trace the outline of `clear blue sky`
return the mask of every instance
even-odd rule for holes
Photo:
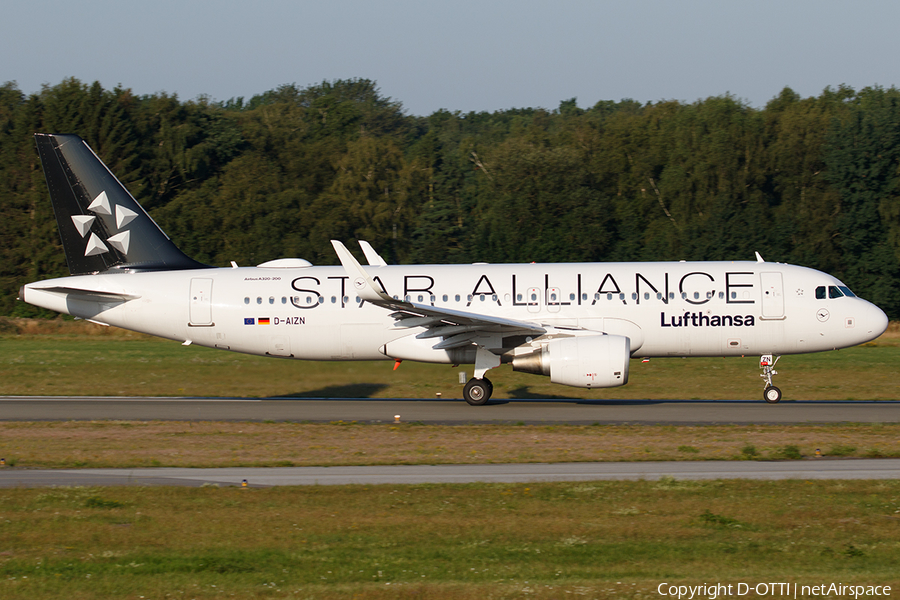
[[[803,96],[816,96],[827,86],[898,86],[900,1],[843,2],[834,0],[594,0],[441,0],[323,1],[277,0],[233,1],[155,0],[147,3],[116,0],[0,0],[0,82],[13,81],[27,94],[71,76],[88,83],[98,80],[108,89],[120,84],[139,94],[166,92],[187,100],[205,94],[216,100],[252,96],[289,82],[304,86],[327,80],[361,77],[376,80],[383,94],[401,102],[409,114],[426,115],[438,109],[488,111],[518,107],[557,108],[561,100],[577,97],[579,106],[588,107],[600,100],[631,98],[642,102],[672,99],[688,102],[728,93],[760,108],[787,85]]]

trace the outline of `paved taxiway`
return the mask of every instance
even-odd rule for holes
[[[3,469],[0,473],[0,487],[91,486],[116,485],[160,485],[199,486],[204,484],[239,485],[245,479],[250,487],[312,485],[361,484],[402,484],[496,482],[519,483],[547,481],[635,480],[654,480],[664,477],[693,480],[712,479],[759,479],[766,480],[801,479],[900,479],[900,459],[849,459],[841,460],[816,459],[812,460],[772,462],[730,461],[666,462],[449,465],[340,466],[334,467],[241,468],[200,469],[176,468],[52,470]]]
[[[404,422],[456,424],[467,423],[556,423],[712,424],[716,423],[749,424],[837,423],[841,422],[882,423],[900,421],[900,402],[832,402],[798,401],[769,405],[762,401],[646,401],[524,400],[499,400],[489,406],[473,407],[460,400],[383,399],[213,398],[194,398],[28,397],[0,397],[0,421],[35,420],[106,420],[287,421],[328,422],[334,421],[389,422],[398,414]]]

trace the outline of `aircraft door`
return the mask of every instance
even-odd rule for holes
[[[189,325],[194,326],[213,326],[211,315],[211,292],[213,280],[209,278],[192,278],[190,286],[190,318]]]
[[[760,272],[762,293],[762,313],[761,318],[766,319],[784,319],[784,303],[782,273],[777,272]]]
[[[541,293],[540,288],[532,287],[527,289],[527,294],[526,298],[527,308],[530,313],[539,313],[541,309]]]
[[[562,298],[562,294],[559,288],[552,287],[547,289],[547,307],[549,312],[559,312]]]

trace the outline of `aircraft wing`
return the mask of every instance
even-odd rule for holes
[[[532,335],[536,337],[548,332],[546,328],[537,323],[504,318],[403,301],[391,297],[381,289],[340,241],[332,240],[333,245],[354,289],[360,298],[377,306],[393,311],[391,315],[395,320],[398,328],[424,327],[427,331],[421,333],[416,337],[420,339],[442,337],[443,341],[436,344],[434,349],[448,349],[469,345],[477,334],[488,332],[506,335]]]

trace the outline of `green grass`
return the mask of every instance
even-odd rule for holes
[[[262,467],[412,464],[547,463],[613,461],[704,460],[778,460],[814,457],[818,449],[824,457],[900,457],[900,424],[728,425],[682,426],[660,425],[553,425],[509,426],[497,424],[469,425],[366,424],[356,423],[117,421],[18,422],[0,422],[0,457],[7,461],[0,471],[24,468],[56,468],[229,467],[247,466]]]
[[[0,597],[12,599],[180,597],[420,598],[625,597],[652,595],[659,583],[787,581],[897,584],[900,549],[896,537],[900,507],[900,481],[665,481],[510,484],[338,486],[258,489],[222,488],[72,488],[0,491]]]
[[[239,396],[396,397],[433,398],[439,392],[445,399],[462,397],[457,373],[465,369],[471,377],[472,365],[453,367],[405,362],[394,372],[392,362],[311,362],[274,359],[190,346],[144,336],[19,335],[0,337],[0,395],[66,395]],[[549,378],[512,372],[508,365],[490,371],[495,398],[691,399],[760,399],[763,391],[756,357],[738,358],[663,358],[644,363],[633,359],[628,386],[594,391],[550,384]],[[785,392],[785,400],[897,400],[900,374],[900,347],[892,345],[860,346],[835,352],[783,357],[778,365],[777,385]]]

